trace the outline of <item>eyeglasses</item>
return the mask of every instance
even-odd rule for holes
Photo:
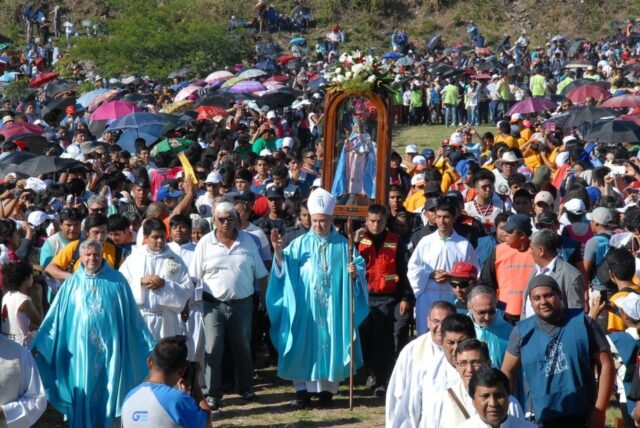
[[[236,220],[232,217],[217,217],[216,220],[222,224],[231,223],[235,221]]]
[[[493,308],[492,309],[484,310],[480,310],[474,311],[479,315],[494,315],[497,313],[497,309]]]
[[[480,189],[485,190],[492,190],[494,187],[494,185],[490,184],[486,185],[479,186]]]
[[[102,207],[103,208],[90,208],[89,207],[90,211],[100,213],[104,213],[106,212],[106,208]]]
[[[315,159],[318,157],[314,155],[309,156],[305,157],[307,159]]]
[[[485,361],[478,360],[466,361],[468,360],[464,360],[462,361],[457,361],[456,363],[459,367],[464,368],[471,366],[477,369],[483,366],[484,362]]]
[[[452,287],[457,288],[467,288],[470,286],[470,282],[468,281],[462,281],[460,282],[452,282],[450,283]]]

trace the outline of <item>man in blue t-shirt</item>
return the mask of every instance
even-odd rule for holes
[[[122,428],[204,428],[209,418],[209,408],[199,386],[196,367],[187,361],[188,352],[186,342],[183,338],[178,336],[165,338],[159,341],[147,361],[150,370],[147,380],[129,392],[122,406]]]

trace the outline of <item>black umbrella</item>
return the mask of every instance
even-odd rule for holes
[[[449,64],[445,63],[437,63],[437,64],[430,68],[430,72],[435,75],[444,73],[455,69],[455,67]]]
[[[194,107],[195,108],[202,106],[217,106],[225,108],[229,108],[230,105],[238,100],[243,100],[254,99],[253,97],[247,94],[235,94],[223,91],[219,91],[198,100]]]
[[[284,89],[279,89],[265,92],[264,94],[256,99],[256,103],[260,106],[268,105],[272,108],[283,107],[290,106],[297,97],[295,93],[292,90],[283,88]]]
[[[71,91],[75,91],[77,86],[76,82],[71,80],[65,79],[59,79],[59,80],[49,83],[45,89],[45,93],[50,96],[53,97],[62,93]]]
[[[597,107],[583,107],[569,110],[568,113],[572,116],[567,124],[567,127],[575,128],[580,127],[586,124],[594,122],[606,117],[614,117],[615,113],[611,110],[601,108]]]
[[[67,107],[76,105],[76,98],[72,96],[52,100],[45,105],[41,111],[41,115],[48,120],[49,119],[57,123],[63,119],[66,114],[65,110]]]
[[[427,45],[428,50],[434,50],[441,46],[442,39],[441,36],[438,35],[431,38]]]
[[[42,155],[29,158],[16,167],[16,172],[35,177],[43,174],[52,173],[56,173],[80,167],[82,168],[86,168],[82,163],[76,160],[62,158],[58,156],[49,156]]]
[[[492,71],[498,68],[500,65],[497,60],[493,59],[494,60],[488,60],[480,64],[478,68],[482,71]]]
[[[140,103],[138,102],[148,103],[152,102],[154,100],[154,96],[152,94],[140,93],[136,93],[129,93],[125,95],[121,98],[123,101],[126,101],[134,103]]]
[[[38,155],[25,151],[15,151],[10,153],[0,161],[0,173],[4,176],[9,173],[14,172],[16,168],[27,160],[37,156]]]
[[[640,126],[633,121],[615,120],[610,120],[606,121],[600,121],[593,123],[589,130],[585,134],[585,140],[597,140],[598,142],[611,143],[620,143],[627,142],[636,143],[640,142]]]
[[[48,144],[47,138],[44,137],[44,136],[32,134],[13,135],[8,141],[13,142],[24,149],[26,148],[30,152],[34,154],[43,154],[47,148]]]
[[[569,45],[567,52],[567,56],[570,58],[574,57],[580,50],[583,44],[583,39],[574,39]]]
[[[285,66],[288,70],[300,69],[302,66],[303,65],[301,60],[300,59],[296,59],[288,62],[287,63]]]

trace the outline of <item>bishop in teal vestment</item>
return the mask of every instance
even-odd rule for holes
[[[89,274],[81,267],[65,281],[56,296],[33,342],[32,347],[48,400],[56,410],[64,414],[71,428],[109,427],[120,414],[121,406],[127,393],[144,380],[148,372],[146,360],[155,343],[137,307],[130,288],[122,274],[103,263],[101,269],[94,275]]]
[[[350,330],[349,319],[350,303],[349,252],[347,239],[334,230],[324,237],[317,236],[312,230],[295,239],[283,251],[283,261],[281,269],[274,262],[266,295],[267,309],[271,322],[270,338],[278,352],[278,374],[281,378],[297,381],[321,381],[338,382],[349,376],[350,352]],[[354,361],[356,369],[362,365],[362,356],[357,327],[366,319],[368,311],[368,298],[364,259],[356,252],[353,262],[357,268],[357,277],[354,281],[355,313],[353,333],[355,337]]]

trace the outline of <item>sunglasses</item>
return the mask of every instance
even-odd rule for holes
[[[452,287],[457,288],[467,288],[470,286],[470,282],[468,281],[462,281],[460,282],[452,282],[450,283]]]

